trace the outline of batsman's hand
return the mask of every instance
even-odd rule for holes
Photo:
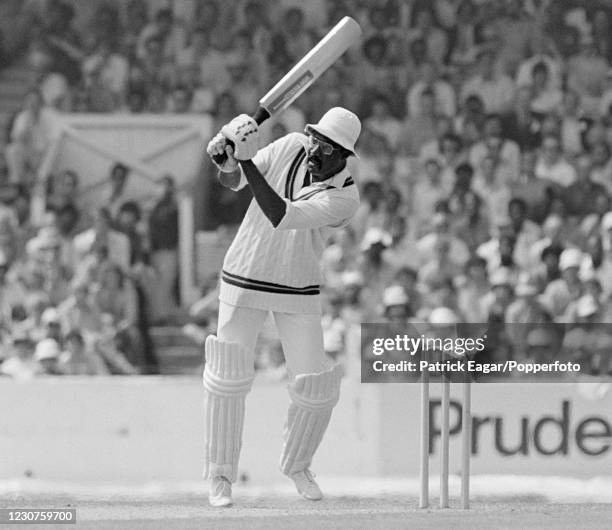
[[[234,150],[231,145],[228,144],[225,136],[220,131],[209,143],[207,147],[207,153],[221,172],[228,173],[234,173],[238,168],[238,162],[234,156]],[[219,162],[220,158],[216,155],[222,155],[225,154],[222,162]]]
[[[255,120],[246,114],[241,114],[222,127],[221,132],[225,138],[234,144],[234,158],[238,160],[249,160],[253,158],[259,149],[259,141],[258,126]]]

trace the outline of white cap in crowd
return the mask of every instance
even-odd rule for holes
[[[579,298],[576,303],[575,309],[577,317],[583,318],[591,316],[595,314],[599,311],[599,306],[597,302],[592,295],[586,294]]]
[[[584,257],[582,251],[576,248],[566,248],[561,254],[559,260],[559,269],[562,271],[573,267],[580,268]]]
[[[365,234],[361,244],[361,250],[364,251],[368,250],[372,246],[376,244],[380,244],[385,247],[389,247],[392,243],[392,239],[391,235],[387,232],[379,228],[373,227],[368,229]]]
[[[342,274],[341,277],[342,284],[345,286],[363,286],[365,282],[362,273],[358,271],[347,271]]]
[[[612,211],[610,211],[605,214],[602,218],[601,223],[601,227],[603,231],[611,230],[612,228]]]
[[[404,305],[408,303],[409,299],[403,287],[399,285],[393,285],[386,288],[383,293],[383,305],[387,307],[399,305]]]
[[[447,307],[442,307],[433,308],[430,314],[428,320],[430,324],[439,325],[453,325],[458,323],[459,319],[457,315],[454,311]]]
[[[58,344],[56,340],[49,338],[40,341],[36,346],[33,358],[37,361],[56,358],[60,356],[61,352]]]

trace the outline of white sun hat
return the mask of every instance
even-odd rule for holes
[[[333,107],[323,115],[317,124],[306,124],[306,130],[311,129],[333,141],[348,150],[356,157],[355,148],[355,144],[361,132],[361,123],[359,119],[353,112],[341,107]]]
[[[407,304],[409,300],[407,295],[403,287],[399,285],[393,285],[386,288],[383,293],[383,305],[386,307],[398,305],[403,305]]]
[[[33,355],[34,360],[38,361],[57,358],[60,356],[61,352],[58,344],[56,340],[49,338],[40,341],[36,346],[34,356]]]
[[[578,268],[581,266],[584,256],[581,250],[576,248],[567,248],[561,253],[559,261],[559,269],[563,271],[569,268],[575,267]]]

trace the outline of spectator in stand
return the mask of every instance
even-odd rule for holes
[[[602,94],[606,79],[608,68],[608,64],[598,53],[591,35],[582,37],[580,52],[572,56],[567,63],[567,87],[571,90],[575,91],[580,97],[584,109],[587,114],[596,115],[598,109],[599,99]]]
[[[612,39],[610,35],[610,15],[609,10],[600,6],[591,13],[591,20],[592,34],[597,54],[603,58],[609,65],[612,61]]]
[[[111,112],[119,109],[125,104],[129,73],[129,64],[126,58],[114,50],[111,42],[102,39],[97,45],[92,54],[85,58],[82,65],[83,75],[87,87],[103,97],[109,103],[108,107],[102,106],[90,110],[94,111]],[[96,98],[92,96],[92,101],[96,103]]]
[[[181,24],[175,20],[171,9],[159,9],[155,15],[154,21],[146,26],[139,36],[137,46],[137,54],[140,59],[144,61],[149,54],[148,44],[153,37],[160,44],[161,50],[161,56],[166,60],[172,62],[176,60],[179,52],[185,48],[186,38],[186,34]]]
[[[534,149],[540,146],[543,115],[533,111],[532,103],[534,94],[532,85],[526,85],[517,88],[515,102],[512,111],[504,117],[504,129],[508,138],[514,141],[523,150],[527,150]]]
[[[561,146],[559,137],[554,135],[548,135],[543,137],[541,150],[535,168],[535,174],[537,178],[542,178],[555,184],[562,187],[566,187],[573,183],[576,179],[575,168],[565,160]]]
[[[487,270],[490,275],[501,267],[516,272],[517,267],[514,258],[514,251],[516,242],[516,238],[509,218],[499,219],[497,223],[493,228],[491,238],[477,248],[476,255],[484,259],[487,263]]]
[[[491,291],[484,298],[482,302],[486,318],[485,322],[492,324],[504,322],[507,311],[514,298],[514,286],[516,282],[516,273],[510,269],[505,267],[501,267],[490,273],[490,277]]]
[[[384,203],[384,191],[381,183],[373,181],[366,181],[363,185],[362,196],[363,194],[363,200],[360,205],[351,222],[351,226],[353,229],[357,240],[362,240],[365,236],[366,232],[371,228],[383,228],[385,220]]]
[[[593,181],[592,176],[593,164],[590,156],[586,155],[582,155],[575,161],[576,175],[576,180],[562,191],[563,195],[563,199],[566,205],[568,215],[582,218],[591,213],[595,213],[596,202],[598,196],[607,194],[606,188],[600,183]]]
[[[563,218],[556,214],[548,215],[542,224],[542,237],[532,244],[529,254],[530,268],[535,269],[541,264],[542,258],[542,254],[546,249],[550,247],[563,249],[565,245],[567,232],[567,228]]]
[[[61,320],[62,329],[66,332],[75,330],[88,336],[101,335],[104,325],[101,313],[93,301],[90,285],[88,281],[83,278],[74,280],[71,287],[71,294],[58,306],[58,310]]]
[[[453,223],[453,233],[466,243],[470,253],[474,253],[478,247],[489,239],[490,235],[490,222],[484,212],[482,196],[472,190],[470,190],[463,195],[463,207],[461,213],[455,216]]]
[[[75,330],[71,330],[66,334],[65,341],[65,348],[58,358],[58,368],[62,375],[75,375],[79,376],[88,375],[109,375],[109,371],[103,359],[91,345],[87,344],[81,332]]]
[[[64,76],[70,85],[76,85],[81,80],[81,71],[80,64],[83,58],[81,38],[72,24],[75,16],[74,7],[68,3],[61,1],[48,2],[45,11],[45,25],[42,31],[43,42],[51,54],[51,62],[56,70]]]
[[[501,116],[494,114],[489,114],[485,120],[483,130],[483,139],[471,147],[469,155],[469,159],[472,166],[476,168],[480,166],[484,158],[488,156],[493,156],[496,161],[498,176],[504,185],[507,186],[518,177],[520,162],[520,149],[518,144],[504,135],[503,122]]]
[[[164,43],[163,39],[155,35],[151,35],[144,43],[144,52],[139,57],[139,62],[133,66],[131,74],[134,83],[136,80],[140,86],[146,90],[147,96],[147,106],[149,111],[154,112],[162,112],[165,108],[165,95],[169,88],[174,84],[176,76],[176,68],[173,62],[172,62],[164,56]]]
[[[442,181],[441,166],[437,159],[432,158],[424,162],[424,173],[416,178],[412,193],[410,194],[411,204],[411,217],[414,221],[417,235],[422,235],[431,227],[431,214],[434,210],[435,205],[440,201],[446,197],[450,190]]]
[[[414,312],[410,304],[410,301],[402,286],[398,285],[391,285],[384,290],[383,297],[383,316],[386,322],[401,324],[405,325],[409,323],[409,318],[414,317]]]
[[[479,20],[478,12],[472,0],[461,0],[456,6],[456,23],[448,32],[448,47],[444,63],[460,70],[469,67],[476,61],[478,46],[482,44],[484,39],[482,32],[482,24]]]
[[[11,337],[7,351],[3,357],[3,362],[0,363],[0,375],[11,377],[17,380],[25,380],[33,378],[37,373],[37,366],[33,358],[34,344],[30,337],[25,332],[16,332]]]
[[[531,108],[534,112],[544,114],[551,112],[556,111],[562,102],[563,96],[562,92],[550,82],[550,75],[547,64],[543,62],[538,62],[533,66],[531,84],[533,92],[533,98],[531,102]]]
[[[448,46],[448,39],[446,34],[437,24],[435,12],[430,4],[420,3],[413,3],[411,15],[410,29],[407,36],[409,42],[419,38],[425,42],[429,58],[439,65],[442,65],[447,54]]]
[[[103,204],[109,212],[113,218],[116,216],[119,208],[127,199],[125,192],[130,172],[130,168],[119,162],[116,162],[110,169],[109,180],[103,194]]]
[[[575,248],[567,248],[561,254],[559,260],[559,267],[561,274],[561,278],[554,280],[548,284],[543,293],[541,299],[543,305],[551,315],[555,322],[568,322],[568,316],[567,311],[572,301],[578,300],[584,292],[584,287],[579,277],[579,271],[583,264],[585,257],[581,251]]]
[[[432,61],[424,63],[420,68],[419,73],[419,80],[412,85],[408,93],[407,100],[407,107],[410,117],[418,117],[422,111],[420,104],[422,93],[427,90],[432,92],[434,97],[434,112],[438,115],[443,115],[453,118],[456,113],[456,96],[453,87],[447,82],[439,77],[438,70],[438,66]]]
[[[521,158],[521,165],[518,179],[510,184],[510,189],[513,197],[518,197],[523,199],[527,204],[529,219],[539,224],[543,222],[548,213],[555,186],[551,181],[548,181],[544,178],[537,178],[535,174],[535,169],[537,158],[536,151],[523,151]]]
[[[541,293],[551,282],[560,278],[561,274],[559,267],[559,262],[560,256],[564,249],[564,246],[555,245],[553,244],[543,249],[541,253],[539,262],[532,268],[532,273]]]
[[[492,154],[484,156],[477,169],[478,170],[474,179],[474,189],[478,190],[482,195],[484,204],[484,214],[491,225],[495,224],[506,216],[507,208],[511,197],[511,193],[507,183],[501,178],[500,173],[499,158]]]
[[[424,145],[421,151],[421,158],[425,158],[436,157],[440,163],[442,175],[443,186],[447,187],[447,189],[451,189],[454,181],[454,175],[456,167],[460,164],[467,161],[467,157],[463,147],[461,138],[452,132],[448,132],[441,135],[436,143],[432,142]],[[450,120],[446,118],[438,120],[438,131],[445,126],[442,121],[450,127]]]
[[[608,191],[608,193],[612,193],[612,159],[610,147],[607,143],[599,142],[592,147],[591,152],[593,166],[592,171],[592,180],[604,186]]]
[[[141,231],[142,212],[138,203],[134,201],[127,201],[121,205],[114,223],[117,229],[128,237],[130,244],[130,264],[133,265],[140,263],[144,260],[145,246],[144,236]]]
[[[285,57],[289,64],[294,64],[302,58],[312,47],[316,41],[316,38],[312,31],[306,26],[306,21],[302,9],[298,7],[291,7],[284,12],[281,22],[278,26],[279,30],[272,38],[272,46],[274,50],[274,54],[281,57]]]
[[[461,269],[452,259],[450,255],[450,240],[444,237],[440,237],[435,240],[432,255],[420,266],[418,275],[419,281],[425,288],[427,292],[431,293],[443,287],[450,281],[457,277]]]
[[[388,144],[394,152],[397,150],[399,142],[401,138],[401,124],[399,120],[392,115],[390,104],[388,99],[384,96],[379,94],[372,97],[370,111],[363,125],[378,134],[382,135]]]
[[[601,284],[604,298],[608,304],[612,303],[612,210],[603,216],[600,227],[601,233],[602,255],[601,263],[595,274]]]
[[[514,100],[515,86],[513,81],[505,74],[496,71],[497,68],[495,52],[490,48],[486,47],[479,52],[478,59],[478,73],[466,81],[461,90],[461,99],[464,100],[470,95],[474,94],[479,96],[484,103],[486,112],[491,113],[504,114],[510,111]]]
[[[486,307],[484,303],[490,290],[490,286],[487,273],[487,263],[482,257],[472,256],[466,263],[464,267],[465,275],[461,280],[457,292],[457,301],[459,310],[464,317],[466,323],[485,323],[487,316]]]
[[[190,112],[192,100],[192,94],[186,86],[182,85],[176,85],[171,91],[167,103],[166,111],[170,113],[181,114]]]
[[[190,39],[190,45],[179,52],[177,59],[177,66],[180,68],[197,66],[200,74],[200,82],[203,87],[212,89],[215,94],[227,89],[230,84],[229,72],[227,70],[228,58],[220,51],[212,46],[208,32],[203,27],[198,27],[193,30]]]
[[[372,92],[376,93],[386,86],[389,79],[389,75],[387,51],[387,42],[382,36],[373,36],[364,42],[362,48],[364,59],[363,63],[358,65],[360,74],[357,79],[365,93]]]
[[[516,239],[514,254],[514,260],[519,266],[527,269],[530,264],[530,252],[533,246],[541,237],[541,230],[539,226],[527,218],[527,203],[522,199],[516,197],[511,199],[508,205],[508,214],[513,232]]]
[[[46,206],[48,211],[58,211],[62,208],[68,205],[75,205],[79,190],[79,176],[74,170],[66,170],[57,175],[50,175],[47,181],[47,189]]]
[[[408,224],[407,216],[402,215],[397,215],[387,227],[392,238],[391,245],[385,250],[384,259],[393,266],[396,270],[405,266],[414,267],[418,265],[415,233]]]
[[[268,64],[265,57],[258,53],[253,47],[251,34],[248,30],[244,29],[235,33],[232,39],[232,46],[223,56],[229,65],[241,63],[248,65],[249,71],[254,78],[254,82],[260,89],[269,84],[270,78]],[[231,88],[230,84],[227,88]]]
[[[431,261],[434,257],[436,252],[436,247],[440,239],[446,239],[449,243],[449,254],[454,264],[459,267],[463,266],[469,258],[469,251],[465,243],[451,234],[450,215],[440,212],[433,215],[432,220],[432,231],[420,238],[417,242],[417,248],[419,260],[421,264]]]
[[[232,64],[228,64],[228,70],[230,74],[230,87],[238,107],[241,111],[248,112],[253,108],[257,108],[260,95],[260,89],[257,77],[254,73],[252,66],[243,61],[239,61]]]
[[[131,281],[125,275],[120,267],[110,262],[101,268],[99,282],[93,295],[95,310],[104,315],[109,319],[115,332],[116,345],[118,350],[123,353],[131,364],[137,367],[143,367],[147,364],[142,339],[138,327],[138,301],[137,294]]]
[[[473,94],[467,96],[454,120],[454,128],[457,134],[464,136],[466,132],[467,124],[474,124],[479,134],[483,130],[486,116],[483,100],[478,96]]]
[[[38,90],[32,90],[26,96],[23,109],[16,117],[12,126],[9,143],[6,148],[6,157],[10,181],[14,183],[21,183],[31,186],[36,182],[37,172],[47,149],[50,145],[54,134],[55,120],[55,114],[51,109],[44,107],[42,97]]]
[[[527,336],[531,330],[543,325],[551,322],[551,317],[538,299],[539,289],[536,279],[524,273],[520,275],[517,285],[515,288],[515,299],[508,307],[506,311],[505,320],[507,324],[506,329],[511,338],[516,350],[519,352],[525,351]]]
[[[563,60],[558,51],[554,43],[546,33],[541,31],[538,31],[534,33],[531,43],[531,55],[520,63],[516,76],[516,83],[518,87],[532,84],[533,69],[536,64],[542,63],[547,66],[548,74],[548,83],[550,88],[561,88]]]
[[[151,212],[149,218],[149,228],[152,264],[158,274],[159,281],[158,288],[161,293],[159,299],[164,305],[152,309],[154,321],[165,321],[176,313],[178,306],[177,288],[178,276],[178,242],[179,238],[178,219],[178,206],[174,178],[168,174],[161,180],[161,195]]]
[[[450,193],[447,198],[450,213],[454,216],[459,216],[463,214],[465,205],[464,201],[466,194],[472,190],[472,183],[474,172],[473,167],[468,163],[462,163],[456,167],[453,186]]]
[[[148,7],[145,0],[128,0],[125,12],[125,25],[120,36],[120,48],[130,62],[136,61],[138,54],[138,39],[142,32],[149,22],[149,18]]]
[[[404,121],[402,132],[399,136],[399,153],[408,156],[416,157],[426,143],[436,139],[437,125],[438,118],[435,108],[435,96],[432,90],[425,89],[420,93],[419,112],[416,116],[409,113]]]
[[[0,251],[0,330],[10,328],[10,323],[12,319],[12,311],[15,306],[22,303],[25,297],[23,288],[9,273],[10,264],[5,254]]]
[[[131,252],[129,238],[125,235],[113,228],[113,219],[108,209],[104,208],[100,208],[96,214],[93,227],[74,236],[74,245],[79,261],[82,265],[77,272],[77,277],[86,272],[83,268],[88,265],[87,257],[101,251],[123,270],[126,271],[130,268],[130,260]]]
[[[564,93],[561,117],[561,139],[564,152],[569,156],[574,156],[580,154],[583,150],[583,137],[588,125],[588,120],[584,117],[580,101],[580,96],[575,92],[569,90]]]
[[[70,111],[72,102],[71,91],[67,78],[55,67],[49,48],[43,42],[35,41],[30,47],[28,58],[28,65],[32,74],[32,86],[35,86],[40,92],[44,106],[61,111]]]
[[[384,255],[384,251],[391,245],[392,241],[391,235],[379,228],[370,228],[365,234],[360,247],[362,253],[357,260],[358,270],[364,279],[365,283],[363,292],[364,298],[368,299],[370,306],[380,308],[382,303],[382,295],[385,287],[389,285],[395,272],[392,265],[385,260]]]

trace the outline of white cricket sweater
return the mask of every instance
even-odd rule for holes
[[[286,214],[275,229],[253,198],[240,227],[224,259],[219,299],[230,305],[290,313],[317,314],[321,312],[320,287],[322,276],[319,262],[326,238],[334,231],[345,226],[358,208],[359,196],[356,186],[346,168],[328,180],[311,184],[306,165],[307,136],[299,133],[292,133],[259,150],[253,161],[272,188],[286,201]],[[248,183],[243,174],[236,191]]]

